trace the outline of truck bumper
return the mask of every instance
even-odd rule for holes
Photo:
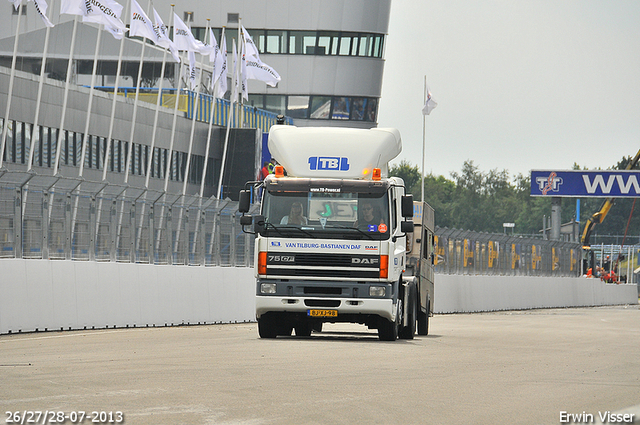
[[[318,299],[309,297],[281,296],[266,296],[256,295],[256,314],[257,318],[266,313],[271,312],[303,314],[309,314],[310,310],[318,309],[325,310],[337,310],[339,318],[342,315],[375,315],[391,321],[396,321],[396,309],[393,299],[377,299],[367,298],[363,299],[351,298],[347,299],[339,298],[322,298],[322,307],[317,304]],[[331,318],[326,318],[326,321],[331,321]]]

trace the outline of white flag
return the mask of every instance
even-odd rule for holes
[[[248,78],[247,73],[247,69],[244,48],[243,49],[241,45],[242,50],[239,54],[241,54],[240,73],[241,76],[240,81],[240,91],[242,99],[248,100],[248,84],[247,80]]]
[[[21,7],[20,6],[22,0],[9,0],[10,3],[13,3],[15,10],[17,10]]]
[[[162,47],[170,50],[171,54],[173,58],[176,62],[180,63],[180,59],[177,48],[173,42],[169,37],[168,33],[168,29],[162,20],[158,13],[154,7],[154,21],[155,19],[154,29],[158,35],[158,39],[157,44]]]
[[[48,6],[45,0],[33,0],[37,12],[40,16],[44,23],[46,27],[52,27],[55,25],[47,18],[46,13]]]
[[[232,86],[232,91],[230,101],[232,104],[238,101],[239,86],[237,77],[238,73],[238,64],[239,66],[238,56],[235,39],[232,39],[232,57],[233,63]]]
[[[438,104],[432,98],[432,97],[431,93],[427,85],[427,100],[422,110],[423,115],[429,115],[432,110],[436,108]]]
[[[142,9],[136,0],[131,0],[131,16],[129,33],[129,37],[138,36],[146,38],[157,44],[159,37],[151,21]]]
[[[86,12],[83,16],[83,22],[90,22],[104,25],[105,29],[111,33],[116,39],[122,39],[124,33],[127,29],[125,24],[120,19],[123,7],[123,6],[113,0],[86,0],[84,1]]]
[[[242,27],[243,36],[245,48],[246,76],[249,79],[253,79],[265,82],[268,86],[275,87],[281,80],[281,78],[277,72],[273,68],[261,61],[258,50],[248,32]]]
[[[61,0],[60,9],[60,14],[67,14],[74,15],[83,16],[86,12],[85,4],[83,0]]]
[[[197,81],[196,77],[197,71],[197,65],[194,51],[188,51],[189,67],[189,82],[191,90],[195,90],[197,87]]]
[[[223,98],[227,90],[227,70],[228,72],[227,57],[226,40],[224,32],[221,37],[220,46],[220,54],[219,56],[222,62],[220,67],[216,68],[219,73],[217,79],[219,83],[218,86],[218,90],[215,96],[219,98]]]
[[[211,50],[209,54],[209,60],[212,66],[212,74],[211,85],[213,86],[219,73],[216,71],[216,67],[220,62],[218,58],[220,54],[219,47],[216,40],[212,29],[209,29],[209,34]]]
[[[90,22],[104,25],[104,29],[108,31],[117,39],[122,39],[126,30],[126,25],[119,19],[123,8],[120,4],[113,0],[61,0],[61,6],[60,13],[82,16],[83,22]]]
[[[210,47],[195,38],[190,30],[184,22],[174,12],[174,36],[173,40],[178,50],[182,50],[198,52],[204,54],[208,54]]]

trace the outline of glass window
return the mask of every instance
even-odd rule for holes
[[[138,144],[134,144],[133,147],[134,154],[133,159],[132,170],[132,174],[136,175],[139,174],[140,164],[140,148],[139,150],[140,145]]]
[[[325,96],[313,96],[311,101],[310,118],[315,119],[329,119],[330,115],[331,97]]]
[[[316,38],[316,32],[310,31],[289,31],[289,53],[294,54],[315,54]]]
[[[338,55],[338,50],[340,42],[340,38],[338,34],[334,34],[332,37],[331,49],[330,54],[334,56],[337,55]]]
[[[348,55],[350,54],[352,38],[348,35],[344,35],[340,37],[340,44],[338,54],[343,56]]]
[[[43,131],[43,140],[41,154],[41,161],[39,165],[46,167],[50,166],[50,128],[44,126]]]
[[[265,32],[264,30],[252,29],[251,30],[247,29],[247,31],[250,35],[254,42],[260,54],[264,53],[265,39]]]
[[[264,51],[267,53],[274,53],[272,54],[284,53],[287,51],[285,46],[286,38],[286,31],[280,30],[266,30],[266,46]]]
[[[262,94],[249,94],[248,99],[248,103],[252,106],[260,109],[264,109],[264,99]]]
[[[372,56],[376,58],[380,58],[382,55],[381,56],[382,51],[381,46],[382,48],[382,36],[377,35],[379,36],[375,36],[373,44],[373,52]]]
[[[349,119],[350,98],[344,97],[335,97],[333,101],[333,106],[332,119]]]
[[[278,114],[284,114],[286,109],[285,104],[285,96],[279,95],[265,95],[265,102],[264,109],[271,112]]]
[[[42,139],[43,127],[37,126],[35,132],[34,130],[34,135],[33,140],[34,146],[33,165],[37,165],[41,166],[42,164],[41,156],[42,148]]]
[[[387,226],[390,222],[389,207],[389,199],[383,188],[372,192],[368,186],[341,187],[339,192],[329,194],[316,192],[309,185],[299,184],[295,187],[288,187],[284,190],[277,188],[265,192],[262,211],[266,221],[270,224],[265,232],[266,236],[273,230],[273,234],[283,238],[294,238],[303,236],[310,238],[343,238],[358,240],[386,240],[390,233]]]
[[[28,160],[30,153],[32,134],[33,125],[27,124],[25,127],[25,135],[22,146],[22,153],[23,151],[21,163],[26,164]]]
[[[287,111],[286,115],[292,118],[308,118],[309,102],[309,96],[288,96],[288,104]]]
[[[331,33],[320,33],[318,37],[318,45],[316,51],[316,55],[327,55],[331,53],[331,44],[332,40]]]
[[[51,142],[51,156],[50,163],[52,167],[55,163],[57,159],[58,163],[58,164],[63,163],[64,159],[64,151],[58,152],[59,129],[55,129],[51,128],[51,134],[50,138]],[[56,159],[58,154],[61,158]]]
[[[372,98],[368,98],[366,102],[365,109],[365,121],[374,122],[376,121],[377,103],[377,99]]]
[[[367,35],[362,35],[358,38],[360,38],[359,48],[358,52],[358,56],[370,56],[370,43],[371,37]]]
[[[350,55],[353,56],[357,56],[358,53],[359,37],[356,35],[352,37],[352,41]]]
[[[352,104],[350,118],[351,120],[362,121],[364,118],[364,110],[365,98],[352,98]]]
[[[120,141],[116,140],[115,139],[112,143],[111,150],[111,161],[110,170],[112,171],[119,172],[120,166],[119,161],[120,163],[120,151],[119,147],[120,145]]]

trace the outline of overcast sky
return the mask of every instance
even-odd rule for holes
[[[451,172],[460,172],[464,161],[471,160],[484,172],[494,169],[507,170],[512,177],[520,173],[527,174],[533,169],[570,169],[574,163],[591,168],[607,168],[613,166],[624,156],[634,156],[640,147],[640,0],[491,0],[487,1],[457,0],[392,0],[390,23],[385,54],[385,67],[378,121],[380,127],[397,127],[403,137],[403,153],[393,163],[405,159],[420,168],[422,151],[424,76],[438,105],[426,119],[426,154],[425,172],[450,178]]]

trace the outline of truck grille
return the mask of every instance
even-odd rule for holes
[[[351,270],[339,270],[328,268],[301,269],[297,268],[281,268],[267,267],[267,275],[272,276],[276,275],[279,276],[302,277],[331,277],[354,278],[379,278],[379,270],[363,270],[355,268]]]
[[[380,255],[362,254],[301,253],[295,252],[267,252],[267,275],[289,277],[327,277],[361,279],[372,279],[379,278],[380,260]]]

